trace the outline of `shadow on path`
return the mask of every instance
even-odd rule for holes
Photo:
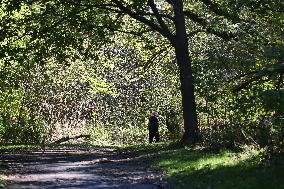
[[[166,183],[163,179],[161,172],[147,169],[140,163],[132,159],[118,154],[115,149],[102,147],[96,147],[98,148],[86,149],[63,148],[40,150],[18,151],[1,151],[0,158],[0,174],[5,175],[4,179],[7,184],[4,188],[9,189],[34,189],[38,188],[43,189],[63,188],[110,189],[114,188],[127,189],[151,189],[166,188]]]

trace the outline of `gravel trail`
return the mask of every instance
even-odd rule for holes
[[[99,147],[95,148],[55,148],[43,150],[15,151],[0,151],[0,174],[4,175],[4,179],[6,183],[4,189],[53,189],[58,188],[62,189],[66,188],[77,189],[81,188],[86,189],[151,189],[168,188],[166,183],[160,171],[148,169],[136,158],[121,154],[112,148]]]

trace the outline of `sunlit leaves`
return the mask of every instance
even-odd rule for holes
[[[175,20],[173,20],[173,7],[170,3],[160,0],[153,1],[161,18],[158,18],[148,1],[140,0],[128,1],[99,1],[66,1],[47,0],[43,1],[2,1],[0,12],[0,47],[0,84],[2,92],[1,113],[9,109],[15,112],[10,118],[33,114],[50,125],[55,121],[64,122],[83,119],[93,120],[96,127],[104,125],[118,132],[125,132],[136,126],[143,130],[149,111],[155,110],[159,112],[162,126],[164,126],[166,117],[172,110],[177,118],[175,122],[181,122],[180,117],[181,102],[178,71],[172,45],[162,32],[167,28],[175,36]],[[279,73],[269,69],[269,74],[264,75],[248,74],[250,72],[262,73],[268,66],[283,62],[283,14],[280,10],[281,2],[265,1],[239,1],[203,0],[197,1],[189,0],[184,2],[185,8],[191,15],[186,21],[187,32],[189,39],[189,49],[193,67],[200,125],[204,126],[223,125],[239,125],[249,127],[265,116],[275,115],[277,111],[267,108],[266,101],[279,99],[265,92],[275,90],[283,87]],[[234,87],[253,78],[252,82],[236,94],[231,92]],[[119,2],[126,6],[126,11],[118,7]],[[149,27],[148,20],[157,27]],[[145,24],[140,18],[142,17],[147,20]],[[20,112],[19,103],[23,108]]]

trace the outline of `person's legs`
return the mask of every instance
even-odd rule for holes
[[[149,132],[149,143],[152,143],[153,141],[154,136],[153,132]]]
[[[159,138],[160,140],[159,136],[159,132],[156,132],[155,135],[155,141],[158,142],[159,142]]]

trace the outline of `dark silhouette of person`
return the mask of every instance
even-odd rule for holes
[[[150,117],[149,120],[148,124],[149,136],[149,143],[152,143],[154,138],[155,138],[155,142],[159,142],[159,133],[158,129],[159,125],[157,117],[157,113],[156,112],[152,112]]]

